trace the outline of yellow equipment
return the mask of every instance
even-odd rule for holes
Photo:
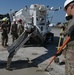
[[[61,41],[62,39],[62,35],[60,35],[58,46],[58,50],[59,50]],[[61,28],[61,34],[63,32],[63,28]]]

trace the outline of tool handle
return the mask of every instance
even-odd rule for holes
[[[49,64],[49,66],[52,62],[57,56],[55,56],[58,54],[62,51],[65,46],[66,45],[67,45],[71,38],[70,39],[70,35],[68,38],[63,44],[56,54],[56,55],[55,55],[54,55]]]
[[[62,51],[66,44],[67,46],[68,43],[71,39],[70,35],[68,38],[63,44],[56,54],[56,55],[53,56],[53,57],[45,69],[46,71],[48,67],[53,61],[57,56],[57,54],[58,54]]]

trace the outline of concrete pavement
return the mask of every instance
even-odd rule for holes
[[[52,31],[53,32],[55,32],[55,36],[54,43],[48,44],[43,47],[32,46],[28,47],[30,46],[25,46],[19,49],[17,53],[13,58],[11,66],[13,69],[12,71],[5,70],[6,60],[7,62],[8,53],[6,48],[3,48],[0,44],[0,75],[5,75],[3,74],[7,75],[11,75],[9,74],[14,75],[65,75],[65,68],[64,70],[65,65],[60,65],[56,64],[53,62],[48,68],[48,72],[45,72],[44,70],[49,63],[49,62],[54,54],[55,54],[57,50],[56,46],[57,47],[58,40],[58,36],[60,31],[56,29],[56,33],[54,28]],[[12,42],[11,41],[11,36],[9,35],[10,36],[9,39],[9,46]],[[61,62],[62,60],[64,57],[61,55],[62,56],[59,56]],[[30,60],[32,61],[28,61],[28,59]],[[1,42],[1,38],[0,40]]]

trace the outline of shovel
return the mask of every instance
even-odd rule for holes
[[[46,72],[48,68],[53,61],[61,52],[65,46],[66,45],[67,45],[71,38],[70,35],[60,48],[50,61],[46,68],[45,69]]]

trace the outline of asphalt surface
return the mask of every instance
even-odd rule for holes
[[[0,39],[0,75],[65,75],[65,64],[61,64],[61,65],[54,63],[54,60],[53,63],[48,67],[48,71],[45,71],[45,69],[49,63],[52,58],[52,57],[57,51],[58,42],[59,38],[60,29],[56,28],[52,28],[52,32],[54,33],[54,42],[48,42],[48,44],[44,44],[43,46],[32,46],[34,45],[25,46],[21,47],[13,58],[11,65],[12,70],[10,71],[5,69],[6,64],[7,60],[8,54],[7,48],[3,48],[1,45],[1,36]],[[12,38],[10,34],[9,35],[9,40],[8,44],[11,45],[12,43],[11,37]],[[60,62],[64,59],[63,55],[61,55],[60,57],[59,55]]]

